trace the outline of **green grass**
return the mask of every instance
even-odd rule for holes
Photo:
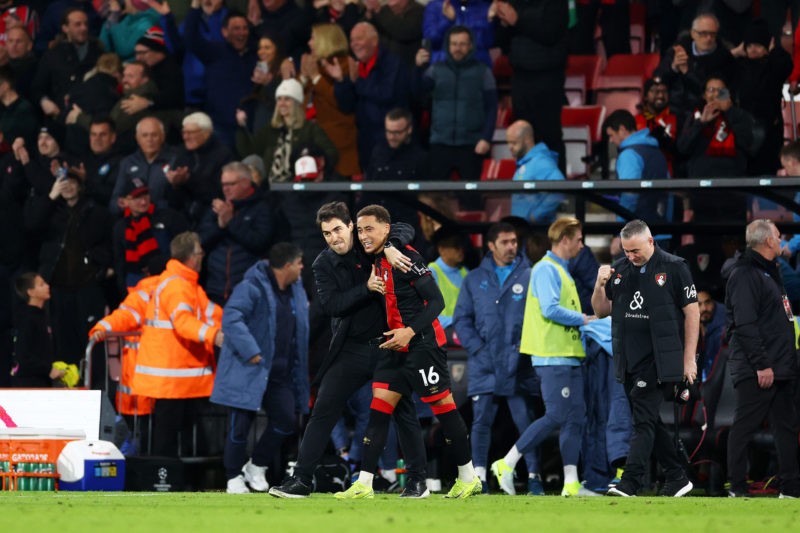
[[[407,501],[397,497],[380,495],[373,500],[336,501],[329,495],[316,495],[306,500],[281,500],[262,494],[236,496],[219,493],[0,493],[0,530],[11,532],[57,531],[61,533],[100,531],[129,533],[136,532],[185,531],[195,533],[226,531],[246,533],[301,532],[305,533],[402,531],[406,533],[473,532],[490,533],[507,531],[516,533],[569,531],[600,533],[668,531],[675,533],[702,531],[795,531],[800,521],[800,501],[761,498],[737,500],[722,498],[647,498],[624,499],[603,497],[570,500],[556,496],[541,497],[485,495],[466,500],[449,501],[436,494],[427,500]]]

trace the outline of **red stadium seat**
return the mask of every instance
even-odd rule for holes
[[[569,55],[567,64],[565,89],[570,105],[583,105],[576,102],[580,101],[586,103],[588,92],[593,91],[597,83],[601,70],[601,57],[594,55]]]
[[[498,160],[494,159],[484,159],[480,181],[503,180],[511,180],[516,170],[516,161],[513,159],[502,159]]]
[[[648,53],[646,54],[617,54],[608,59],[608,63],[602,74],[601,79],[605,77],[628,76],[639,76],[642,84],[650,77],[659,64],[660,58],[659,54],[655,53]]]
[[[645,34],[646,20],[646,7],[645,3],[634,2],[629,4],[630,24],[630,40],[631,52],[635,54],[646,52]]]
[[[581,107],[562,107],[562,129],[566,153],[566,179],[575,179],[587,176],[589,170],[583,159],[592,154],[592,144],[601,140],[602,136],[602,125],[605,118],[605,109],[601,106],[585,106]]]

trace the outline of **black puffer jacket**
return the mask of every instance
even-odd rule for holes
[[[750,378],[756,378],[756,371],[772,367],[776,381],[794,379],[797,375],[797,351],[795,347],[795,332],[793,322],[788,319],[784,306],[785,290],[780,272],[776,263],[768,260],[758,253],[748,248],[738,261],[732,272],[726,288],[727,327],[731,335],[731,352],[729,364],[734,384]]]
[[[497,26],[496,41],[508,53],[511,64],[515,71],[526,71],[531,72],[557,70],[563,71],[566,67],[567,57],[568,3],[563,0],[509,0],[518,15],[518,22],[513,26]]]

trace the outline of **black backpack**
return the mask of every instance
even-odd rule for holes
[[[331,455],[325,455],[320,462],[315,471],[313,480],[314,492],[330,493],[344,491],[351,485],[351,474],[349,466],[347,462],[339,456]]]

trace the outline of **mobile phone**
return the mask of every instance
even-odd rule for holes
[[[269,73],[269,67],[268,63],[263,61],[259,61],[256,66],[257,70],[265,74]]]
[[[721,88],[718,93],[717,95],[717,99],[720,100],[730,100],[730,93],[728,89],[726,88]]]
[[[68,172],[67,168],[63,167],[58,167],[56,171],[56,180],[59,181],[67,179],[68,173]]]
[[[421,42],[421,48],[425,49],[426,51],[430,52],[432,48],[432,44],[430,39],[426,38],[423,38]]]

